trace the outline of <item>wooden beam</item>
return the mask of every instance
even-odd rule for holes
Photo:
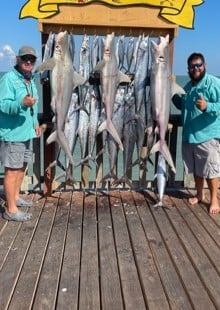
[[[105,35],[108,33],[115,32],[115,35],[120,35],[122,34],[136,36],[143,33],[152,37],[169,34],[171,38],[177,36],[178,26],[167,21],[159,16],[160,9],[155,7],[137,6],[115,7],[97,3],[98,4],[80,5],[75,6],[73,5],[59,6],[61,12],[51,18],[43,19],[39,19],[39,29],[41,32],[48,33],[51,31],[57,33],[61,31],[66,30],[75,34],[87,34],[89,35],[94,34]]]

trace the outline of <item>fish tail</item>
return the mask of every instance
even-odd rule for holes
[[[109,121],[105,120],[99,127],[98,129],[98,133],[102,132],[102,131],[106,130],[111,134],[114,139],[118,144],[119,148],[123,151],[124,150],[123,145],[116,129],[114,125],[111,120]]]
[[[166,141],[158,140],[154,145],[151,150],[150,153],[151,154],[158,152],[158,151],[162,153],[168,163],[171,168],[171,169],[175,174],[176,172],[176,171],[171,155],[168,147]]]
[[[46,143],[49,144],[56,141],[57,139],[57,132],[55,129],[55,131],[51,133],[49,137],[47,139]]]
[[[64,133],[60,131],[57,131],[56,139],[63,150],[68,158],[69,158],[70,163],[74,166],[75,166],[69,146],[67,142],[66,137]]]

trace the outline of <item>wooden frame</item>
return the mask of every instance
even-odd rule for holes
[[[140,6],[129,6],[123,7],[109,6],[105,4],[95,3],[97,4],[79,5],[61,5],[59,14],[50,18],[44,19],[39,19],[39,29],[42,33],[42,50],[44,48],[46,41],[50,32],[57,33],[66,30],[70,33],[77,35],[81,35],[85,34],[90,35],[105,35],[109,33],[114,32],[116,36],[122,35],[131,36],[138,36],[143,33],[152,37],[164,36],[169,34],[170,40],[170,51],[171,67],[173,62],[174,37],[176,37],[178,33],[178,25],[170,23],[159,16],[160,9],[155,7]],[[50,196],[52,189],[52,184],[54,176],[54,169],[49,169],[45,175],[44,182],[44,193]],[[43,109],[45,118],[47,118],[49,111],[48,99],[51,97],[48,89],[48,85],[43,85],[43,95],[44,105]],[[53,157],[55,153],[54,146],[53,144],[47,146],[47,150],[45,153],[44,168],[55,159]],[[89,184],[87,167],[84,167],[82,173],[82,188],[88,188]],[[99,184],[101,177],[100,169],[97,170],[97,184]],[[145,174],[141,172],[141,176],[144,178]],[[48,132],[45,136],[46,138],[49,134]],[[101,162],[99,167],[102,167]]]

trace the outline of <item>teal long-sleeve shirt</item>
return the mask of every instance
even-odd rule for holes
[[[24,142],[36,137],[35,126],[38,125],[38,121],[37,117],[38,109],[37,105],[38,103],[38,94],[35,82],[33,76],[31,79],[29,84],[26,84],[23,76],[14,68],[14,69],[4,74],[0,81],[0,140],[4,141],[13,142]],[[24,106],[22,102],[24,97],[29,93],[32,96],[36,98],[36,102],[32,108]]]
[[[215,138],[220,139],[220,79],[214,76],[210,75],[206,73],[202,80],[198,84],[194,85],[189,81],[184,88],[186,94],[182,96],[175,95],[172,99],[175,106],[179,109],[181,109],[183,128],[182,137],[182,141],[190,143],[201,143],[209,140]],[[201,94],[207,102],[207,109],[204,111],[199,110],[196,106],[196,101]]]

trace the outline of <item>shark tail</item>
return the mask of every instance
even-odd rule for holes
[[[65,134],[62,132],[60,132],[56,130],[55,131],[51,133],[49,137],[48,137],[46,142],[49,144],[53,142],[57,142],[61,148],[62,148],[69,160],[72,165],[75,166],[69,146],[67,142]]]
[[[46,143],[49,144],[56,141],[57,139],[57,132],[55,129],[55,131],[51,133],[49,137],[47,139]]]
[[[106,130],[111,134],[114,139],[118,144],[119,148],[123,151],[124,150],[123,145],[116,129],[114,125],[110,119],[110,121],[105,120],[99,127],[98,129],[98,133],[102,132],[102,131]]]
[[[153,146],[150,152],[150,154],[152,154],[158,152],[158,151],[162,153],[170,167],[173,172],[176,173],[176,170],[168,147],[166,141],[158,140]]]

